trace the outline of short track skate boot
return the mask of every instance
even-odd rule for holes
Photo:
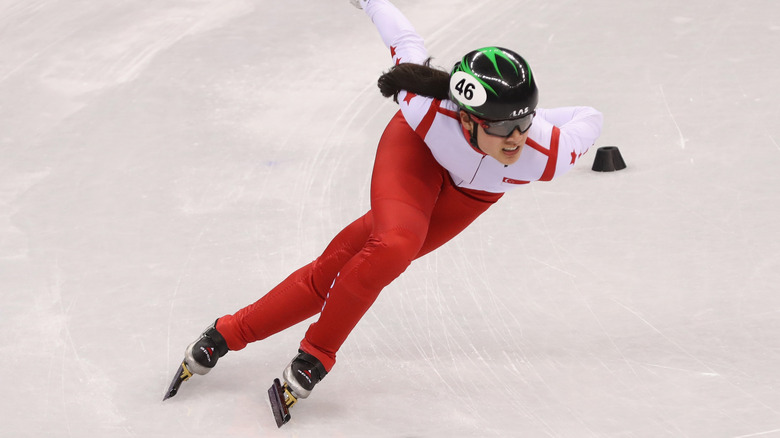
[[[327,373],[324,366],[316,357],[299,350],[299,353],[285,369],[283,373],[284,385],[277,377],[269,389],[268,394],[271,407],[277,426],[281,427],[291,420],[289,409],[300,399],[307,398],[316,384],[322,380]]]
[[[283,373],[283,377],[287,387],[294,397],[298,399],[304,399],[308,397],[315,385],[321,381],[326,376],[327,372],[321,362],[315,357],[300,350],[299,353],[286,368]]]
[[[216,322],[207,328],[200,336],[200,337],[186,348],[184,361],[188,369],[194,374],[205,375],[215,366],[219,358],[223,356],[228,352],[228,348],[225,339],[216,329]]]
[[[202,333],[199,338],[187,347],[185,351],[185,356],[165,394],[163,400],[166,400],[176,395],[182,383],[190,378],[194,374],[205,375],[215,366],[219,358],[223,356],[228,352],[228,348],[225,339],[216,329],[216,321]]]

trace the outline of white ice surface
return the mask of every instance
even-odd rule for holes
[[[495,44],[513,47],[529,59],[540,86],[542,107],[585,103],[605,112],[605,131],[597,146],[618,145],[629,167],[608,175],[590,171],[593,151],[564,179],[517,188],[449,245],[414,265],[386,290],[341,350],[338,365],[310,398],[294,408],[292,422],[277,431],[264,392],[295,352],[307,323],[227,356],[210,375],[189,380],[175,399],[160,401],[186,346],[212,320],[254,301],[294,269],[312,260],[339,229],[368,208],[368,188],[375,144],[396,107],[377,93],[375,79],[388,65],[389,57],[369,20],[345,1],[191,0],[0,0],[0,376],[1,437],[479,437],[780,437],[780,3],[770,0],[617,1],[397,0],[427,42],[435,64],[446,67],[471,48]]]

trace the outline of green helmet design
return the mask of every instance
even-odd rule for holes
[[[450,77],[450,99],[462,109],[478,117],[493,121],[520,118],[533,112],[538,102],[538,91],[530,67],[522,57],[513,51],[499,47],[486,47],[468,53],[453,67]]]

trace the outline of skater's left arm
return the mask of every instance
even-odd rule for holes
[[[365,12],[369,16],[376,27],[385,45],[390,51],[394,64],[407,63],[423,64],[429,57],[424,41],[401,11],[388,0],[359,0],[360,5]]]
[[[582,106],[547,109],[537,108],[537,118],[544,120],[557,127],[559,132],[557,140],[558,144],[558,150],[555,177],[562,175],[572,169],[576,163],[595,143],[601,133],[603,124],[603,114],[592,107]]]

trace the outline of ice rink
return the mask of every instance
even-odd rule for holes
[[[224,357],[214,372],[188,380],[174,399],[161,401],[185,348],[211,322],[256,300],[293,270],[315,258],[335,233],[367,209],[370,175],[377,139],[398,106],[378,93],[375,79],[390,66],[390,57],[369,19],[346,1],[192,0],[0,0],[0,329],[3,355],[0,365],[0,437],[410,437],[715,438],[780,437],[780,3],[770,0],[617,1],[395,0],[423,36],[436,65],[447,69],[467,51],[486,45],[510,46],[528,59],[540,88],[540,106],[591,105],[605,113],[605,128],[597,146],[618,145],[629,168],[610,174],[590,171],[595,148],[564,178],[517,188],[447,246],[417,262],[382,294],[339,353],[339,363],[308,399],[294,407],[292,422],[277,430],[265,392],[293,356],[310,321]]]

